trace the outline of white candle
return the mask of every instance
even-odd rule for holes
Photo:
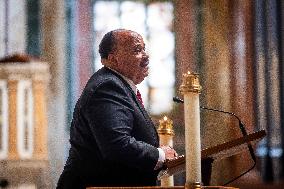
[[[186,185],[185,183],[186,188],[200,188],[201,180],[201,151],[200,128],[200,114],[199,95],[201,88],[199,84],[198,74],[194,74],[189,72],[183,75],[183,82],[179,89],[184,96],[184,108],[185,130],[185,140],[186,162]]]
[[[199,98],[199,94],[191,93],[186,93],[184,96],[184,103],[185,125],[185,130],[186,162],[186,181],[190,183],[200,182],[201,184],[201,152],[200,129],[200,119]]]

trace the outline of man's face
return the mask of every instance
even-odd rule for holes
[[[133,81],[136,85],[137,84],[141,83],[148,74],[149,66],[148,68],[149,60],[149,56],[146,54],[145,49],[145,45],[143,40],[141,36],[135,32],[130,31],[126,30],[127,31],[121,31],[117,33],[115,33],[115,39],[116,43],[114,51],[112,54],[116,62],[116,70]]]

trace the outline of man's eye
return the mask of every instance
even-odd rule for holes
[[[139,53],[143,51],[145,51],[145,49],[143,48],[137,48],[133,51],[136,53]]]
[[[141,52],[143,50],[141,48],[137,48],[133,51],[136,52]]]

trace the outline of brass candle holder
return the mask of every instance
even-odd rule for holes
[[[164,135],[169,135],[174,136],[173,123],[173,121],[166,116],[164,116],[163,119],[159,120],[159,122],[158,133]]]
[[[158,132],[160,140],[160,145],[173,147],[173,138],[174,134],[173,125],[173,121],[166,116],[164,116],[159,122]],[[174,181],[173,176],[172,176],[165,178],[161,179],[161,186],[166,187],[174,186]]]
[[[200,85],[199,80],[199,74],[190,72],[186,72],[188,73],[183,74],[183,78],[182,83],[179,89],[179,91],[183,94],[187,92],[189,92],[200,93],[202,88]]]

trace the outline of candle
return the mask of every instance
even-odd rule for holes
[[[186,179],[185,188],[201,188],[201,151],[200,128],[200,114],[199,95],[201,88],[199,81],[198,74],[188,72],[188,73],[183,75],[183,81],[180,87],[180,91],[184,96],[184,108],[185,130],[185,140],[186,162]]]
[[[168,146],[173,147],[173,138],[174,134],[173,125],[173,121],[166,116],[165,116],[160,120],[159,121],[159,125],[158,132],[160,139],[160,145]],[[173,176],[169,176],[171,177],[163,178],[161,181],[161,186],[167,187],[170,186],[174,186],[174,180]]]

